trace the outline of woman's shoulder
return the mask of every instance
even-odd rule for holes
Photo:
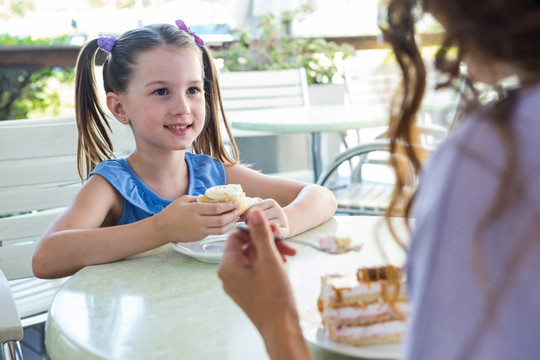
[[[501,159],[505,158],[508,148],[507,135],[511,135],[515,147],[519,148],[518,152],[522,153],[524,149],[530,150],[537,147],[537,135],[540,130],[540,124],[537,120],[540,109],[540,84],[520,90],[516,95],[509,116],[505,121],[509,124],[507,128],[499,126],[500,121],[497,117],[501,110],[498,105],[484,107],[466,117],[450,134],[448,138],[437,151],[445,153],[450,152],[458,153],[462,157],[476,162],[485,167],[491,167],[500,170]]]

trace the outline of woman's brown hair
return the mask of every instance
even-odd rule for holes
[[[382,28],[386,40],[391,44],[403,73],[402,95],[398,97],[391,114],[390,131],[393,155],[403,149],[417,174],[421,169],[420,156],[410,136],[425,86],[425,71],[418,49],[414,32],[414,21],[420,10],[434,15],[444,23],[445,31],[441,45],[435,57],[435,67],[448,79],[440,87],[456,86],[459,81],[461,60],[473,52],[495,62],[511,64],[533,82],[540,80],[540,2],[535,0],[504,0],[482,1],[458,0],[389,0]],[[483,251],[488,230],[495,219],[521,200],[523,179],[518,178],[519,159],[517,153],[517,143],[512,127],[512,116],[519,99],[520,91],[528,85],[526,79],[515,90],[505,91],[497,84],[494,89],[500,96],[486,107],[479,106],[478,92],[470,82],[465,100],[466,107],[465,112],[479,111],[496,131],[506,150],[499,185],[489,210],[484,214],[480,214],[471,246],[474,262],[475,273],[486,296],[486,314],[478,326],[478,334],[495,321],[502,296],[510,285],[526,249],[539,244],[536,236],[526,236],[516,246],[504,278],[499,284],[490,283],[490,278],[487,273]],[[386,217],[389,222],[392,211],[403,198],[403,174],[396,168],[397,183],[393,199]],[[464,345],[461,358],[473,357],[477,339],[472,337],[470,343]],[[474,158],[478,156],[463,144],[459,149],[464,157]],[[413,197],[407,199],[406,216],[410,215]]]
[[[403,73],[403,80],[401,90],[397,95],[391,110],[389,134],[392,153],[396,154],[402,151],[407,155],[417,175],[422,168],[421,149],[415,146],[414,126],[426,85],[426,72],[416,39],[414,27],[421,10],[437,14],[446,19],[444,36],[440,47],[435,56],[435,68],[446,76],[446,80],[437,87],[456,87],[461,81],[460,65],[468,49],[476,48],[489,58],[499,61],[512,63],[529,74],[536,74],[536,79],[540,78],[540,25],[540,2],[532,0],[504,0],[473,2],[466,0],[388,0],[381,28],[385,40],[392,46],[395,57]],[[517,98],[515,91],[505,93],[498,101],[485,111],[489,111],[495,127],[506,144],[509,155],[507,162],[511,170],[515,159],[512,132],[509,126],[512,113]],[[465,93],[472,95],[464,100],[469,112],[478,107],[478,92],[469,81],[465,81],[469,87]],[[397,193],[387,214],[391,214],[401,198],[399,188],[404,185],[403,172],[398,171]],[[515,171],[505,171],[510,178]],[[405,214],[409,215],[411,198]]]
[[[190,34],[173,25],[159,24],[138,28],[125,33],[117,39],[103,66],[103,77],[105,92],[121,93],[126,90],[140,53],[162,46],[172,46],[183,49],[190,49],[201,56],[203,66],[206,115],[204,128],[192,145],[193,152],[212,156],[224,163],[235,164],[238,158],[238,151],[224,112],[219,87],[218,74],[209,51],[206,47],[198,45]],[[78,147],[78,169],[81,179],[85,179],[97,164],[104,160],[114,157],[113,146],[110,135],[111,129],[108,118],[98,98],[94,74],[96,53],[99,49],[97,39],[88,42],[81,51],[77,60],[75,97],[76,117],[79,134]],[[220,115],[228,135],[233,155],[228,153],[222,140],[219,121]]]

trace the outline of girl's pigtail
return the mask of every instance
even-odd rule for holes
[[[106,159],[114,158],[112,142],[110,136],[111,129],[105,113],[100,104],[97,93],[95,77],[95,59],[98,48],[97,39],[87,43],[81,51],[77,60],[76,71],[75,98],[76,118],[78,130],[77,166],[80,178],[84,180],[97,164]],[[109,57],[103,66],[106,67],[108,63]]]
[[[233,136],[224,111],[221,95],[217,70],[214,65],[211,54],[206,47],[201,47],[202,53],[204,72],[204,85],[206,109],[206,113],[205,126],[199,137],[195,141],[193,145],[194,152],[211,155],[223,163],[228,163],[233,164],[238,162],[239,156],[238,149]],[[218,118],[222,118],[224,127],[228,135],[231,149],[233,153],[232,155],[227,151],[221,136],[220,123]]]

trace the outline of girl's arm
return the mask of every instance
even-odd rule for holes
[[[32,262],[34,274],[38,277],[47,278],[55,278],[70,275],[88,265],[114,262],[139,253],[153,249],[172,241],[194,241],[199,240],[210,234],[222,234],[232,227],[238,217],[238,212],[234,210],[235,203],[205,204],[197,203],[194,197],[184,196],[174,202],[158,214],[132,224],[117,226],[123,206],[123,199],[109,183],[99,175],[92,176],[82,187],[71,206],[53,222],[39,241]]]
[[[252,197],[258,197],[262,199],[273,199],[281,208],[286,217],[287,224],[280,224],[288,227],[287,233],[281,233],[282,236],[293,236],[317,226],[331,218],[334,214],[337,208],[337,202],[332,192],[326,188],[315,184],[310,184],[292,180],[265,175],[241,165],[225,166],[228,184],[236,183],[241,184],[247,196]],[[273,217],[265,214],[267,218],[271,219]]]
[[[119,195],[106,180],[99,176],[92,176],[82,187],[70,207],[52,223],[39,241],[32,262],[34,272],[37,277],[49,278],[60,277],[72,274],[86,265],[111,262],[134,254],[142,250],[141,243],[137,244],[137,239],[141,239],[143,234],[148,233],[150,224],[142,223],[135,227],[110,227],[111,223],[117,222],[122,209],[122,199]]]

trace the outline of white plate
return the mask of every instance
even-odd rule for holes
[[[324,349],[341,354],[360,358],[375,359],[397,359],[400,355],[402,344],[396,344],[365,346],[357,347],[338,343],[331,340],[326,335],[321,324],[321,320],[317,308],[312,308],[301,315],[301,325],[305,339],[312,344]]]
[[[221,235],[211,235],[198,242],[193,242],[181,243],[183,242],[172,243],[173,248],[177,251],[203,262],[214,263],[219,263],[222,257],[224,246],[229,235],[228,233]]]

